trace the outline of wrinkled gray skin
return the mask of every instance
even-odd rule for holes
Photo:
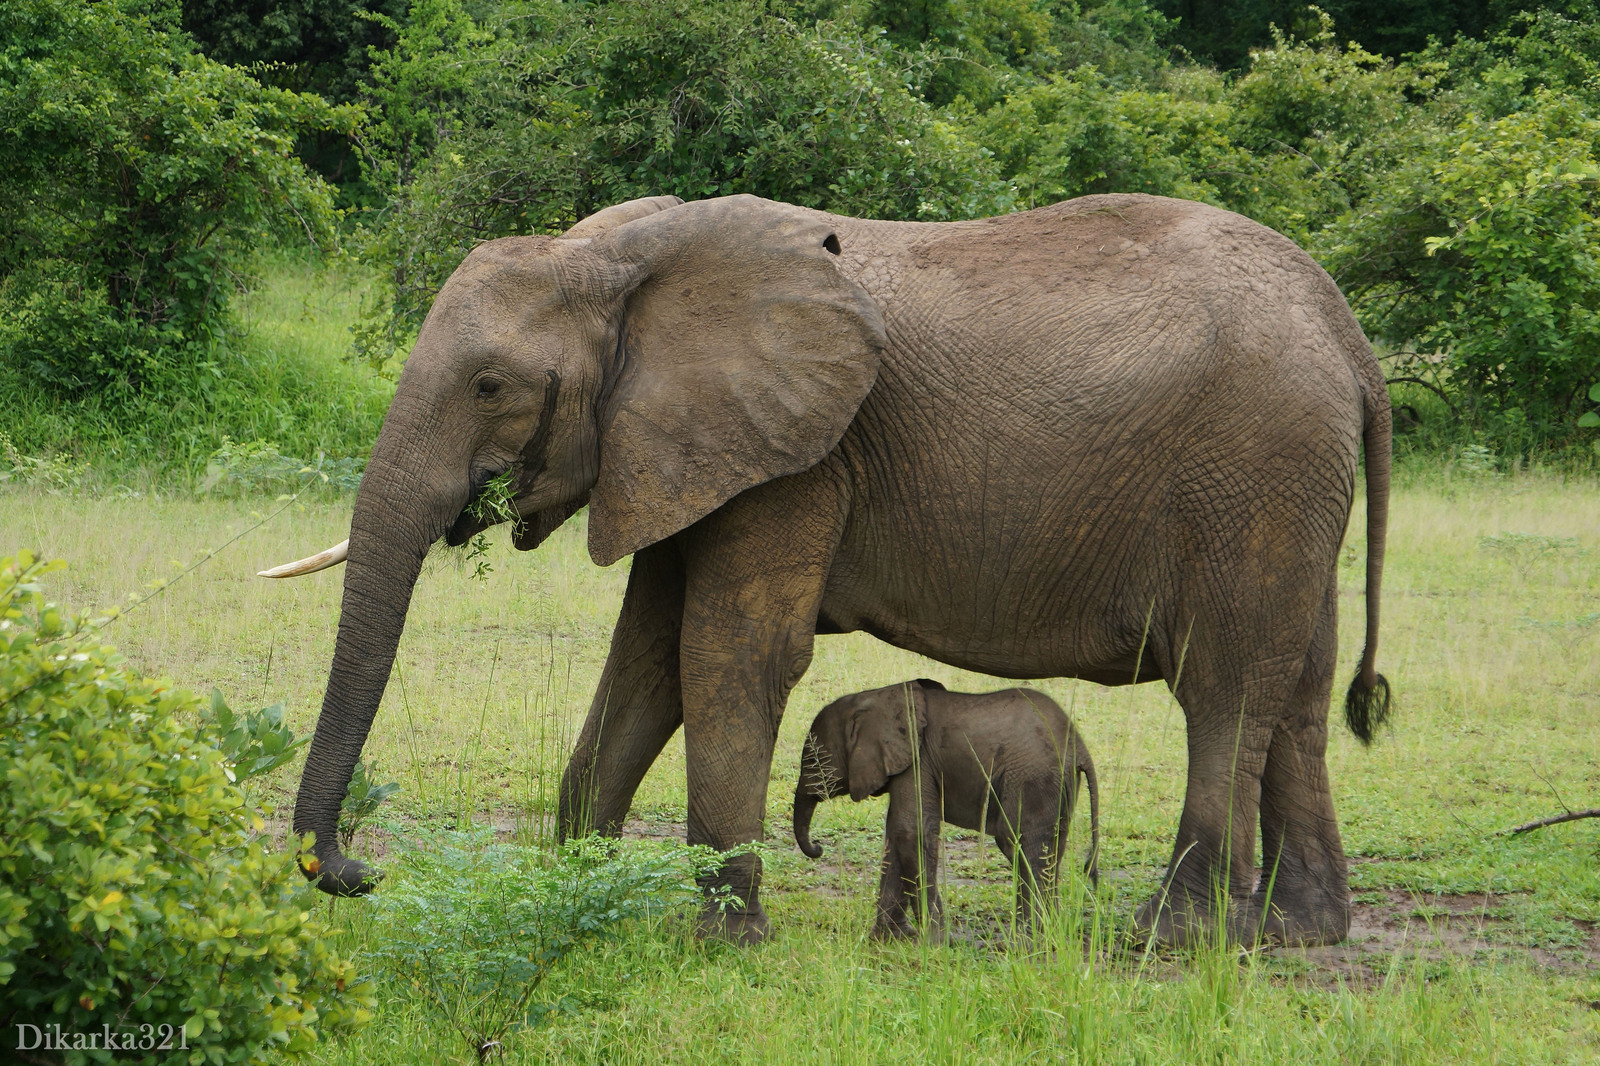
[[[956,667],[1014,678],[1079,677],[1110,685],[1165,680],[1188,721],[1188,785],[1165,885],[1139,917],[1161,940],[1180,941],[1217,926],[1214,899],[1226,899],[1228,935],[1337,942],[1348,930],[1347,872],[1323,758],[1336,643],[1336,566],[1364,441],[1368,475],[1368,643],[1355,689],[1374,692],[1377,609],[1387,510],[1391,418],[1383,378],[1335,283],[1290,241],[1248,219],[1193,202],[1120,194],[1090,197],[996,219],[936,224],[861,221],[742,196],[679,205],[669,197],[614,206],[562,238],[510,237],[479,245],[440,290],[403,372],[354,505],[336,653],[295,806],[294,828],[315,833],[318,883],[329,892],[362,892],[371,872],[339,853],[334,830],[342,797],[384,691],[423,558],[440,537],[459,545],[483,526],[466,508],[492,476],[515,474],[516,545],[529,550],[586,502],[590,555],[602,566],[633,554],[626,594],[591,711],[561,785],[564,831],[617,833],[644,772],[680,725],[686,736],[689,841],[727,850],[761,836],[773,744],[788,694],[810,664],[814,635],[860,630]],[[702,912],[701,932],[749,943],[767,932],[757,857],[741,854],[708,879],[744,899],[744,909]],[[1270,909],[1254,855],[1257,822],[1274,889]]]
[[[945,939],[937,876],[941,822],[989,834],[1017,874],[1017,928],[1031,929],[1037,904],[1054,900],[1061,857],[1065,856],[1080,774],[1089,792],[1091,839],[1086,871],[1097,882],[1099,797],[1097,777],[1086,745],[1059,706],[1044,694],[1023,687],[985,694],[950,693],[934,680],[920,680],[852,694],[828,704],[813,721],[803,751],[792,815],[796,843],[810,858],[821,858],[822,848],[811,840],[810,824],[818,802],[848,794],[856,803],[870,796],[888,794],[884,852],[873,938],[913,937],[920,922],[931,940]]]

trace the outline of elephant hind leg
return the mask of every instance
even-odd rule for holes
[[[659,753],[682,722],[679,647],[684,598],[684,567],[675,544],[666,540],[635,554],[624,600],[598,688],[561,783],[559,822],[563,838],[594,832],[610,836],[619,835],[636,790]]]
[[[1326,762],[1327,718],[1335,670],[1337,619],[1337,586],[1331,578],[1317,628],[1286,712],[1273,731],[1262,781],[1261,819],[1263,871],[1254,898],[1263,937],[1291,944],[1335,943],[1347,936],[1350,917],[1348,870],[1332,803]]]
[[[1162,943],[1176,945],[1205,943],[1219,937],[1232,942],[1253,942],[1257,924],[1251,898],[1256,884],[1255,847],[1262,778],[1273,733],[1297,677],[1304,652],[1304,635],[1292,640],[1293,652],[1282,649],[1283,637],[1268,645],[1264,634],[1243,635],[1218,627],[1203,634],[1197,620],[1192,648],[1173,657],[1185,662],[1175,693],[1187,721],[1188,772],[1185,798],[1172,857],[1160,890],[1136,914],[1136,923]],[[1247,659],[1239,650],[1255,643],[1257,656]]]

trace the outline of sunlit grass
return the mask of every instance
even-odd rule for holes
[[[944,896],[957,947],[929,951],[867,945],[885,801],[822,804],[813,825],[828,854],[811,863],[788,840],[788,806],[804,728],[817,707],[840,693],[922,675],[975,691],[1003,684],[920,659],[859,634],[819,638],[815,664],[790,701],[771,775],[767,896],[776,938],[750,953],[691,944],[678,926],[642,931],[566,968],[551,990],[591,989],[601,1000],[517,1042],[527,1062],[545,1053],[592,1061],[765,1058],[826,1062],[941,1058],[964,1046],[978,1059],[1012,1061],[1031,1049],[1081,1047],[1085,1061],[1281,1061],[1284,1057],[1323,1061],[1561,1061],[1596,1054],[1595,977],[1578,960],[1600,914],[1596,823],[1577,823],[1513,838],[1497,831],[1567,805],[1592,807],[1600,793],[1600,632],[1529,624],[1582,618],[1600,602],[1600,497],[1590,485],[1526,476],[1403,482],[1394,501],[1380,663],[1400,694],[1394,727],[1366,750],[1336,726],[1329,758],[1356,891],[1488,893],[1489,941],[1572,960],[1562,974],[1529,972],[1523,962],[1403,956],[1377,988],[1340,992],[1317,967],[1295,967],[1291,952],[1257,962],[1160,960],[1141,971],[1125,958],[1074,985],[1052,977],[1055,962],[988,950],[1011,908],[1004,863],[988,842],[948,830]],[[427,826],[488,822],[531,841],[547,833],[555,780],[599,674],[627,565],[602,570],[588,563],[579,519],[535,553],[518,554],[498,535],[484,583],[445,556],[427,565],[367,756],[404,787],[396,811]],[[338,615],[339,571],[287,583],[258,580],[254,571],[343,538],[349,517],[346,501],[297,505],[122,621],[109,633],[138,667],[196,689],[219,685],[238,707],[287,700],[294,729],[313,728]],[[1060,680],[1040,685],[1072,713],[1098,761],[1104,794],[1102,910],[1115,927],[1153,886],[1170,844],[1184,784],[1183,719],[1162,686],[1108,689]],[[59,596],[77,606],[114,603],[231,536],[269,502],[92,499],[15,491],[0,497],[0,540],[73,561]],[[633,811],[650,832],[671,832],[686,810],[681,738],[671,743],[642,786]],[[402,1005],[331,1060],[355,1062],[383,1047],[449,1048],[424,1018]],[[1357,533],[1344,557],[1340,679],[1358,654],[1363,538]],[[1481,538],[1509,531],[1576,540],[1569,548],[1526,564],[1480,546]],[[285,802],[298,774],[292,767],[272,786]],[[337,912],[359,944],[358,905]]]

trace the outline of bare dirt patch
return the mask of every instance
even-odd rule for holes
[[[1544,968],[1571,973],[1600,972],[1600,931],[1588,923],[1574,923],[1585,936],[1582,944],[1569,950],[1557,951],[1529,944],[1517,936],[1506,915],[1507,897],[1491,893],[1467,895],[1414,893],[1395,889],[1361,893],[1353,903],[1350,934],[1342,944],[1308,948],[1276,948],[1274,956],[1305,961],[1316,975],[1368,984],[1383,979],[1397,955],[1424,960],[1518,958]]]

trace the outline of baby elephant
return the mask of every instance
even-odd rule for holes
[[[992,835],[1005,858],[1018,866],[1018,925],[1031,927],[1035,894],[1046,900],[1054,891],[1058,865],[1065,848],[1081,772],[1089,788],[1092,841],[1086,869],[1097,880],[1099,786],[1087,748],[1060,707],[1041,692],[1020,688],[985,694],[948,693],[938,682],[922,679],[838,698],[819,713],[806,737],[794,805],[794,833],[801,851],[816,859],[823,851],[810,840],[810,824],[817,802],[848,793],[855,802],[888,792],[890,801],[874,938],[912,936],[916,918],[925,919],[930,937],[943,939],[943,925],[936,875],[940,821]]]

